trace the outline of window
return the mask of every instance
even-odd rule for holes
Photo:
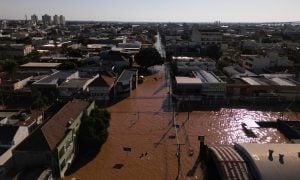
[[[65,151],[64,149],[66,148],[62,147],[63,148],[59,150],[59,154],[57,155],[59,155],[59,159],[64,155]]]
[[[65,167],[66,163],[66,161],[64,159],[61,164],[61,169],[63,169]]]

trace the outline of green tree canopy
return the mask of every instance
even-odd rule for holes
[[[76,49],[68,48],[67,49],[66,55],[70,57],[82,57],[83,55],[82,51],[80,49]]]
[[[135,55],[135,59],[136,63],[143,67],[143,68],[147,68],[155,65],[162,64],[163,64],[163,61],[158,51],[154,48],[144,48],[146,49],[141,49],[139,53]]]
[[[96,108],[92,110],[90,115],[89,117],[85,111],[81,119],[81,123],[79,133],[79,141],[82,149],[85,150],[96,147],[97,148],[101,146],[106,140],[108,136],[108,132],[107,129],[109,125],[110,115],[110,114],[107,110],[103,110],[97,107]]]
[[[222,56],[222,52],[220,47],[216,45],[215,45],[208,47],[206,50],[206,55],[211,58],[215,60],[217,60]]]
[[[1,61],[0,64],[2,66],[3,70],[8,72],[10,74],[14,73],[16,70],[18,66],[17,62],[13,60],[4,60],[6,61]]]

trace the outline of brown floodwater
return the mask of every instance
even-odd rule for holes
[[[176,153],[177,147],[177,142],[175,130],[173,126],[173,113],[166,111],[169,106],[169,102],[168,93],[169,89],[165,81],[164,69],[160,67],[154,67],[159,72],[146,78],[143,84],[139,85],[130,97],[108,108],[112,116],[111,123],[109,129],[109,136],[107,141],[102,147],[101,151],[94,159],[74,173],[66,177],[66,179],[102,179],[106,180],[115,179],[135,179],[139,180],[150,179],[161,180],[176,179],[178,173],[178,169]],[[202,172],[199,167],[193,168],[195,164],[199,150],[199,146],[198,135],[205,135],[207,144],[261,143],[288,143],[289,141],[280,133],[275,129],[253,127],[252,130],[257,137],[248,137],[243,130],[241,124],[244,123],[251,125],[255,121],[270,121],[275,120],[280,117],[280,112],[272,112],[252,111],[245,109],[224,109],[217,111],[194,111],[189,114],[185,112],[175,114],[176,123],[180,126],[177,130],[178,134],[178,140],[181,145],[181,166],[179,169],[179,179],[202,179]],[[291,112],[284,113],[284,117],[293,120],[300,119],[299,113]],[[131,152],[122,151],[125,146],[131,148]],[[120,169],[114,168],[117,163],[123,165]],[[195,152],[192,156],[188,155],[191,151]],[[192,169],[192,173],[188,176]]]

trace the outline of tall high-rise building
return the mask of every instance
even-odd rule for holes
[[[65,17],[62,15],[60,15],[59,18],[60,24],[61,26],[65,26],[66,22],[65,21]]]
[[[60,19],[58,15],[54,15],[53,18],[53,24],[55,25],[59,25],[60,23]]]
[[[51,16],[50,16],[46,14],[42,16],[42,20],[44,25],[51,25]]]
[[[4,29],[8,28],[7,27],[7,21],[5,20],[3,20],[1,24],[1,28]]]
[[[35,26],[36,25],[38,24],[38,16],[34,14],[31,16],[31,24]]]

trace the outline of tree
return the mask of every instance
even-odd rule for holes
[[[35,109],[36,108],[43,108],[47,103],[47,99],[48,101],[47,97],[43,96],[41,92],[36,89],[32,89],[31,95],[31,99],[32,105],[31,103],[31,108]]]
[[[25,44],[29,45],[32,44],[32,40],[31,37],[27,37],[20,39],[16,39],[16,43],[19,44]]]
[[[77,49],[67,48],[67,52],[66,55],[70,57],[82,57],[82,51],[79,49]]]
[[[31,53],[27,54],[25,58],[29,60],[30,61],[39,61],[41,56],[39,52],[37,50],[33,50]]]
[[[141,49],[140,52],[135,55],[135,61],[141,66],[146,69],[147,68],[156,65],[163,64],[163,60],[160,55],[158,51],[154,48],[144,48],[146,49]]]
[[[85,151],[86,150],[90,150],[90,148],[99,148],[106,140],[108,136],[108,132],[107,129],[109,125],[110,115],[110,114],[107,110],[103,110],[97,107],[91,111],[90,116],[87,115],[87,112],[84,112],[81,119],[81,123],[79,131],[79,140],[80,148]]]
[[[14,75],[18,67],[18,64],[13,60],[4,60],[6,61],[1,61],[0,65],[1,65],[4,71],[9,72],[7,73],[11,76],[15,76]]]
[[[211,46],[206,49],[206,55],[211,58],[215,60],[217,60],[222,56],[222,52],[220,47],[215,45]]]
[[[229,62],[223,59],[223,60],[218,61],[217,64],[218,69],[222,70],[223,68],[228,66],[231,64]]]

